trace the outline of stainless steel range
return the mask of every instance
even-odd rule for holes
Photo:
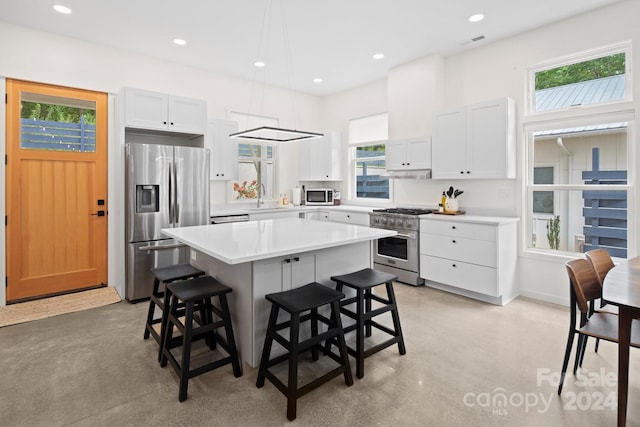
[[[415,286],[424,285],[424,279],[419,277],[419,215],[430,214],[435,210],[429,209],[395,208],[388,209],[377,209],[370,213],[370,227],[398,231],[396,236],[379,239],[374,242],[374,264],[375,268],[398,276],[398,281]]]

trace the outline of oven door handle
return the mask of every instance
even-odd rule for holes
[[[399,237],[406,238],[410,239],[414,237],[411,236],[406,234],[401,234],[399,233],[394,236],[391,237]]]

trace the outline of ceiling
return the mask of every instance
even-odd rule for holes
[[[432,54],[448,55],[495,41],[615,2],[620,0],[322,0],[119,0],[97,1],[75,0],[0,0],[0,21],[64,35],[261,83],[272,84],[319,96],[330,94],[383,78],[392,67]],[[64,15],[51,9],[54,2],[72,8],[72,14]],[[466,19],[477,12],[486,15],[481,22],[471,23]],[[175,38],[186,39],[187,45],[178,46],[171,41]],[[253,65],[256,60],[263,60],[267,66],[258,69]],[[380,60],[371,59],[378,51],[386,56]],[[315,77],[323,78],[323,83],[313,83]],[[485,36],[483,40],[472,42],[477,36]]]

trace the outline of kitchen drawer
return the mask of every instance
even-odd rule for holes
[[[460,221],[434,220],[422,219],[420,225],[420,231],[426,233],[469,238],[474,239],[481,240],[496,241],[496,227],[492,225],[472,223],[468,223]]]
[[[497,267],[497,262],[496,241],[468,239],[468,238],[453,236],[454,237],[435,234],[420,233],[420,253],[427,255],[461,261],[484,266],[495,268]]]
[[[498,291],[497,269],[473,264],[425,255],[421,255],[420,260],[420,277],[433,281],[479,293],[496,297],[500,295]]]
[[[358,225],[362,225],[369,226],[369,217],[368,213],[349,212],[333,211],[329,211],[329,220],[333,222],[340,222]]]

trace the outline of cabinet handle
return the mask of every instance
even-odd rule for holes
[[[464,171],[460,171],[460,174],[464,174]]]
[[[452,229],[456,229],[456,226],[452,226]]]
[[[452,264],[452,267],[455,268],[456,268],[456,264]]]
[[[300,258],[299,257],[295,257],[292,259],[296,262],[300,261]]]
[[[452,244],[453,242],[455,245],[456,241],[457,240],[452,240]]]
[[[165,121],[163,121],[163,124],[165,125],[168,123]]]
[[[284,263],[291,263],[291,259],[289,258],[288,258],[284,260]]]
[[[174,122],[169,123],[173,126],[174,124]]]
[[[466,171],[467,174],[470,174],[470,171]]]

